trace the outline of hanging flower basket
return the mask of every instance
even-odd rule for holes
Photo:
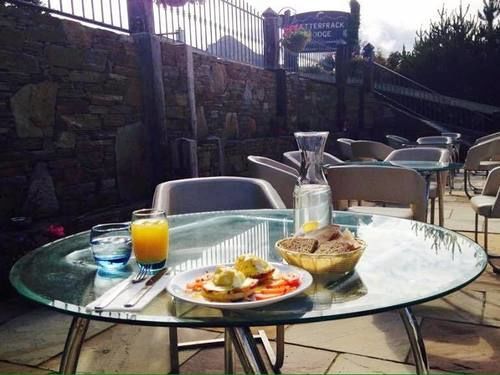
[[[311,40],[312,36],[310,31],[305,29],[299,25],[291,25],[284,28],[282,41],[282,45],[288,50],[293,52],[298,53],[302,52]]]
[[[189,3],[196,4],[194,3],[203,4],[205,0],[154,0],[159,4],[165,6],[177,7],[181,7]]]

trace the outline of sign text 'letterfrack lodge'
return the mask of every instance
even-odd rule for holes
[[[332,52],[336,50],[339,45],[346,44],[347,38],[347,32],[350,14],[346,12],[330,11],[321,11],[319,12],[310,12],[297,14],[286,20],[283,26],[298,25],[310,31],[312,35],[312,39],[303,52]]]

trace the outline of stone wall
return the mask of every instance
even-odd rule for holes
[[[0,8],[0,213],[0,223],[13,216],[28,216],[34,218],[53,216],[72,216],[101,207],[111,205],[134,198],[140,188],[136,186],[120,191],[118,169],[125,169],[121,157],[125,150],[120,144],[129,144],[130,137],[139,137],[138,125],[134,125],[140,120],[141,100],[138,72],[133,42],[129,36],[85,27],[78,23],[60,19],[42,14],[2,6]]]

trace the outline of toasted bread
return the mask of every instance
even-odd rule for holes
[[[305,253],[312,253],[316,250],[318,246],[318,242],[316,239],[299,237],[295,237],[293,238],[286,239],[281,242],[281,246],[286,249],[290,251]]]
[[[334,224],[328,225],[322,228],[306,233],[303,237],[306,238],[314,239],[318,241],[319,245],[323,244],[325,242],[334,240],[340,237],[342,233],[341,234],[340,226]]]
[[[358,249],[361,245],[355,240],[342,240],[340,241],[328,241],[320,245],[315,253],[318,254],[325,254],[344,253],[352,251]]]
[[[258,280],[254,279],[247,278],[243,287],[237,288],[233,288],[221,287],[217,286],[211,281],[206,282],[202,287],[202,296],[211,301],[220,302],[233,302],[241,300],[247,298],[253,294],[258,283]]]

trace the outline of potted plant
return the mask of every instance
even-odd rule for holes
[[[204,0],[154,0],[159,4],[160,4],[164,6],[179,7],[186,5],[188,2],[193,4],[197,3],[199,4],[203,4],[204,2]]]
[[[311,32],[299,25],[289,25],[283,29],[283,33],[282,42],[283,46],[290,51],[297,53],[302,52],[306,46],[311,40],[312,36]]]

